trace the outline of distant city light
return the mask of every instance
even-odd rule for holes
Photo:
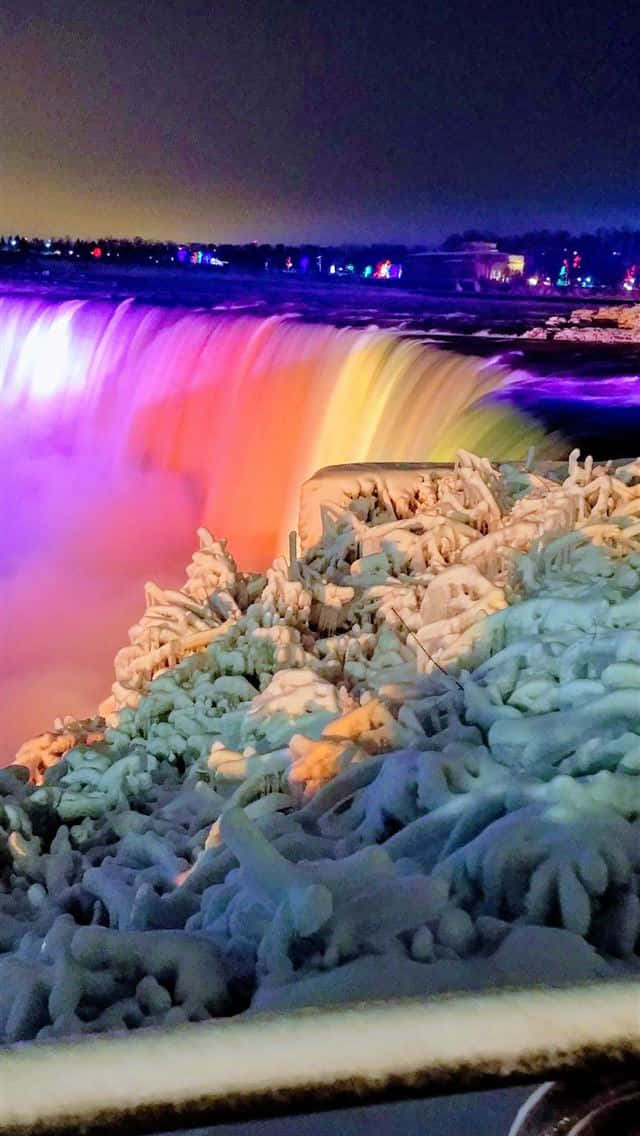
[[[390,260],[383,260],[385,261],[380,261],[376,267],[374,274],[374,278],[379,279],[389,279],[392,265]]]
[[[567,287],[569,284],[569,266],[568,261],[566,258],[562,264],[556,284],[561,287]]]
[[[374,271],[368,265],[363,274],[366,277],[373,275],[374,279],[386,280],[393,279],[400,279],[402,275],[402,265],[394,263],[389,259],[378,262]]]
[[[96,259],[100,259],[102,256],[102,250],[99,246],[95,246],[91,252],[91,256]]]
[[[633,264],[626,270],[622,288],[626,291],[631,291],[636,287],[638,270],[637,264]]]

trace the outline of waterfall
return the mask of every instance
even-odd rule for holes
[[[498,458],[522,456],[536,432],[504,403],[489,410],[478,403],[504,383],[505,369],[480,359],[445,352],[394,331],[341,329],[279,317],[262,318],[92,300],[57,301],[29,297],[0,298],[0,578],[4,588],[0,674],[0,741],[4,756],[26,735],[47,728],[54,713],[88,714],[109,687],[112,656],[142,608],[142,585],[147,578],[178,585],[200,522],[225,538],[241,568],[260,569],[286,547],[287,532],[294,526],[300,483],[315,470],[329,464],[370,460],[413,461],[447,459],[459,445]]]

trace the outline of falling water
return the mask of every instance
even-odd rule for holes
[[[150,577],[167,584],[178,584],[200,522],[228,541],[242,568],[260,568],[286,546],[286,534],[294,524],[300,483],[316,469],[333,463],[372,460],[418,461],[449,458],[459,445],[498,457],[521,456],[532,440],[532,429],[506,405],[489,409],[477,403],[503,383],[505,370],[481,360],[445,352],[390,331],[341,329],[273,317],[268,319],[83,300],[59,303],[43,299],[0,299],[0,575],[4,591],[0,677],[0,745],[5,758],[26,735],[47,728],[55,713],[89,714],[110,686],[111,660],[141,608],[143,582]]]

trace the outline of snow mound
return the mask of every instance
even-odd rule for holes
[[[100,717],[86,723],[58,722],[51,732],[24,744],[13,766],[0,772],[0,1031],[5,1042],[198,1020],[243,1012],[460,989],[567,982],[637,971],[640,930],[640,464],[599,468],[573,454],[563,469],[497,468],[463,452],[453,469],[416,469],[413,478],[373,470],[349,477],[324,511],[321,540],[260,576],[241,574],[225,547],[203,530],[184,588],[174,593],[148,585],[146,611],[116,659],[116,681]]]

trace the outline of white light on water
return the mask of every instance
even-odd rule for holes
[[[80,370],[73,365],[72,346],[72,323],[74,315],[80,306],[80,302],[61,305],[52,318],[49,311],[45,311],[34,323],[28,332],[21,347],[20,356],[13,378],[14,392],[33,400],[45,400],[53,398],[63,391],[82,390],[84,377]]]

